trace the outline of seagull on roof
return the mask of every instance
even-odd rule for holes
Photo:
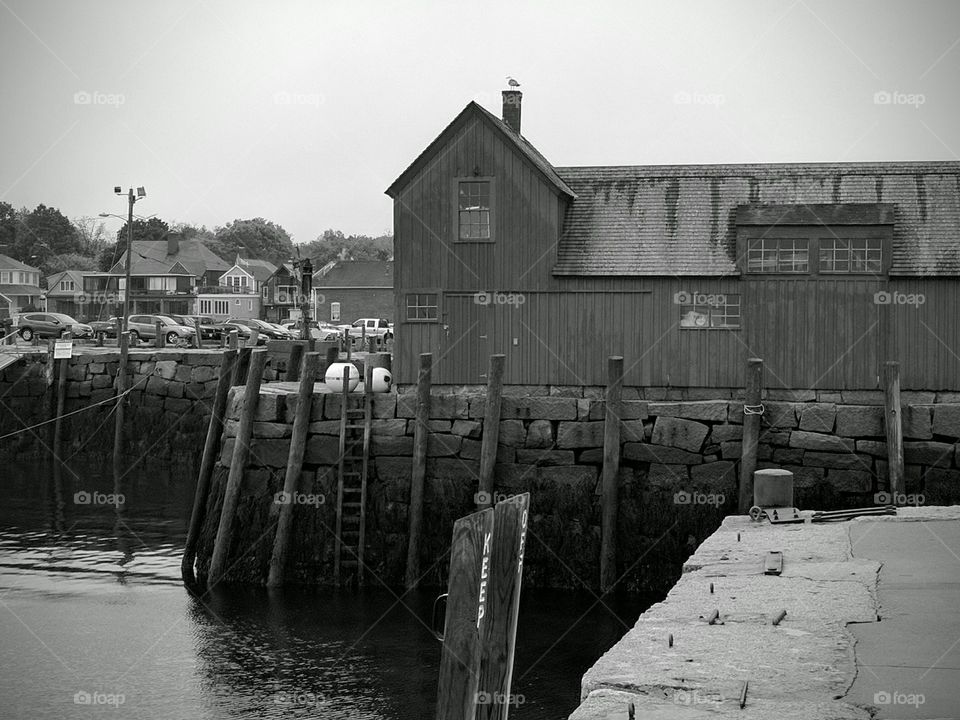
[[[515,88],[520,87],[520,83],[517,80],[510,76],[507,76],[506,78],[509,86]]]

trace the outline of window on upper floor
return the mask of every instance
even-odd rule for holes
[[[458,185],[458,241],[491,240],[491,180],[459,180]]]
[[[436,321],[438,318],[438,295],[435,293],[413,293],[406,296],[406,317],[407,321]]]
[[[883,242],[881,238],[847,238],[834,236],[819,238],[819,273],[863,273],[874,274],[882,272],[883,264]]]
[[[763,237],[748,240],[747,257],[747,273],[809,273],[809,242],[808,238]]]

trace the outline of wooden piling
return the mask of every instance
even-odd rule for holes
[[[62,448],[62,419],[65,412],[66,388],[69,358],[62,358],[57,361],[56,371],[57,373],[57,387],[54,429],[53,454],[54,467],[58,469],[60,462],[59,458]]]
[[[505,354],[495,354],[490,356],[480,457],[478,492],[476,498],[477,509],[481,509],[492,506],[493,479],[497,453],[502,399],[502,386],[505,367]]]
[[[161,321],[157,320],[155,323],[155,329],[154,348],[165,348],[165,339],[163,333],[163,325]]]
[[[303,359],[305,347],[301,342],[294,342],[291,346],[289,355],[287,361],[285,380],[288,382],[295,382],[299,380],[300,376],[300,366]],[[317,367],[319,367],[320,360],[318,355],[317,360]]]
[[[746,366],[746,375],[744,409],[742,451],[740,467],[738,501],[738,512],[746,515],[753,503],[753,477],[757,463],[757,449],[762,415],[761,406],[763,360],[758,358],[748,358]]]
[[[228,394],[230,389],[233,369],[237,356],[236,350],[227,350],[222,354],[216,392],[207,431],[195,493],[184,553],[181,564],[181,575],[184,583],[190,585],[195,584],[194,563],[198,541],[205,516],[210,484],[216,459],[219,454]]]
[[[262,377],[265,367],[267,356],[265,349],[257,349],[251,353],[238,428],[220,515],[219,523],[209,570],[209,580],[211,584],[217,583],[223,576],[226,570],[241,483],[250,452],[250,444]]]
[[[430,395],[432,358],[432,353],[421,353],[420,358],[417,392],[417,399],[409,510],[409,522],[408,545],[405,585],[408,590],[416,587],[420,574],[419,553],[422,518],[423,491],[426,471],[427,446],[429,434],[429,423],[431,399]]]
[[[246,344],[252,347],[256,347],[259,343],[259,337],[260,333],[257,328],[251,328],[251,332],[249,340]]]
[[[320,363],[319,353],[308,353],[303,359],[303,367],[298,394],[297,408],[295,413],[282,497],[285,501],[280,504],[278,522],[268,574],[267,587],[277,587],[283,584],[290,533],[293,524],[294,498],[298,491],[310,420],[313,391]]]
[[[601,492],[601,529],[600,580],[601,592],[605,593],[613,589],[616,582],[617,554],[616,549],[616,539],[618,515],[618,480],[620,461],[621,422],[622,408],[623,356],[610,356],[608,360],[608,378],[605,399],[604,443]]]
[[[195,340],[195,345],[197,349],[202,349],[202,343],[201,322],[199,318],[194,318]]]
[[[900,391],[899,361],[885,361],[883,371],[885,434],[886,434],[889,476],[888,490],[894,497],[905,494],[903,436]]]
[[[237,364],[234,367],[234,372],[232,378],[232,385],[237,386],[245,383],[248,376],[248,372],[252,348],[248,346],[239,349]]]
[[[129,332],[122,332],[118,335],[119,355],[120,353],[116,382],[116,406],[114,411],[115,425],[113,456],[113,468],[115,479],[119,479],[123,446],[123,435],[124,431],[126,398],[123,397],[127,389],[127,378],[129,343],[130,336]]]
[[[227,348],[235,350],[239,348],[239,332],[236,329],[229,331],[227,338]]]
[[[325,355],[321,361],[318,371],[318,376],[321,381],[325,378],[326,373],[329,366],[338,361],[340,352],[339,345],[339,341],[335,344],[327,347]]]

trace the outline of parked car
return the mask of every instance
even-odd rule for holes
[[[97,320],[89,323],[95,336],[103,331],[105,337],[110,338],[116,338],[118,335],[118,330],[121,320],[119,317],[114,316],[106,320]]]
[[[26,341],[31,341],[35,336],[41,338],[60,338],[68,332],[68,325],[73,337],[93,337],[93,329],[89,324],[81,323],[68,315],[60,313],[36,312],[28,312],[15,316],[14,323],[20,337]]]
[[[167,343],[173,345],[182,341],[193,342],[196,333],[193,327],[182,325],[165,315],[130,315],[128,322],[128,328],[131,344],[136,345],[140,339],[156,339],[156,321],[161,322],[161,330]]]
[[[349,334],[353,337],[378,337],[385,341],[393,338],[393,329],[391,324],[386,319],[380,318],[360,318],[351,325],[343,325],[339,327],[349,329]]]
[[[200,325],[201,339],[217,342],[221,339],[222,335],[217,327],[217,323],[212,318],[200,316],[169,315],[169,317],[179,324],[188,327],[195,328],[195,321],[199,319]]]
[[[260,334],[265,336],[270,339],[281,339],[285,340],[293,337],[286,329],[275,327],[271,324],[258,319],[247,318],[245,319],[231,319],[227,321],[242,325],[252,329],[256,329]]]
[[[238,333],[238,338],[248,342],[252,335],[252,329],[248,326],[237,322],[233,320],[229,320],[224,322],[218,323],[215,326],[221,334],[221,337],[227,337],[231,331],[236,330]],[[258,338],[257,345],[264,345],[268,339],[265,335],[261,333]]]
[[[329,323],[324,322],[310,321],[310,330],[311,338],[315,340],[326,341],[337,341],[342,335],[342,330],[338,327]],[[298,320],[288,322],[282,324],[287,330],[293,332],[298,339],[301,336],[302,322]]]

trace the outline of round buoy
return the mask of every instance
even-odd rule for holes
[[[380,367],[376,367],[372,369],[371,391],[377,393],[382,393],[389,392],[392,384],[392,373],[386,368]]]
[[[349,370],[348,392],[352,392],[356,388],[360,381],[359,370],[351,363],[337,362],[339,363],[332,363],[328,368],[325,375],[325,384],[335,392],[343,392],[343,377],[345,368]]]

